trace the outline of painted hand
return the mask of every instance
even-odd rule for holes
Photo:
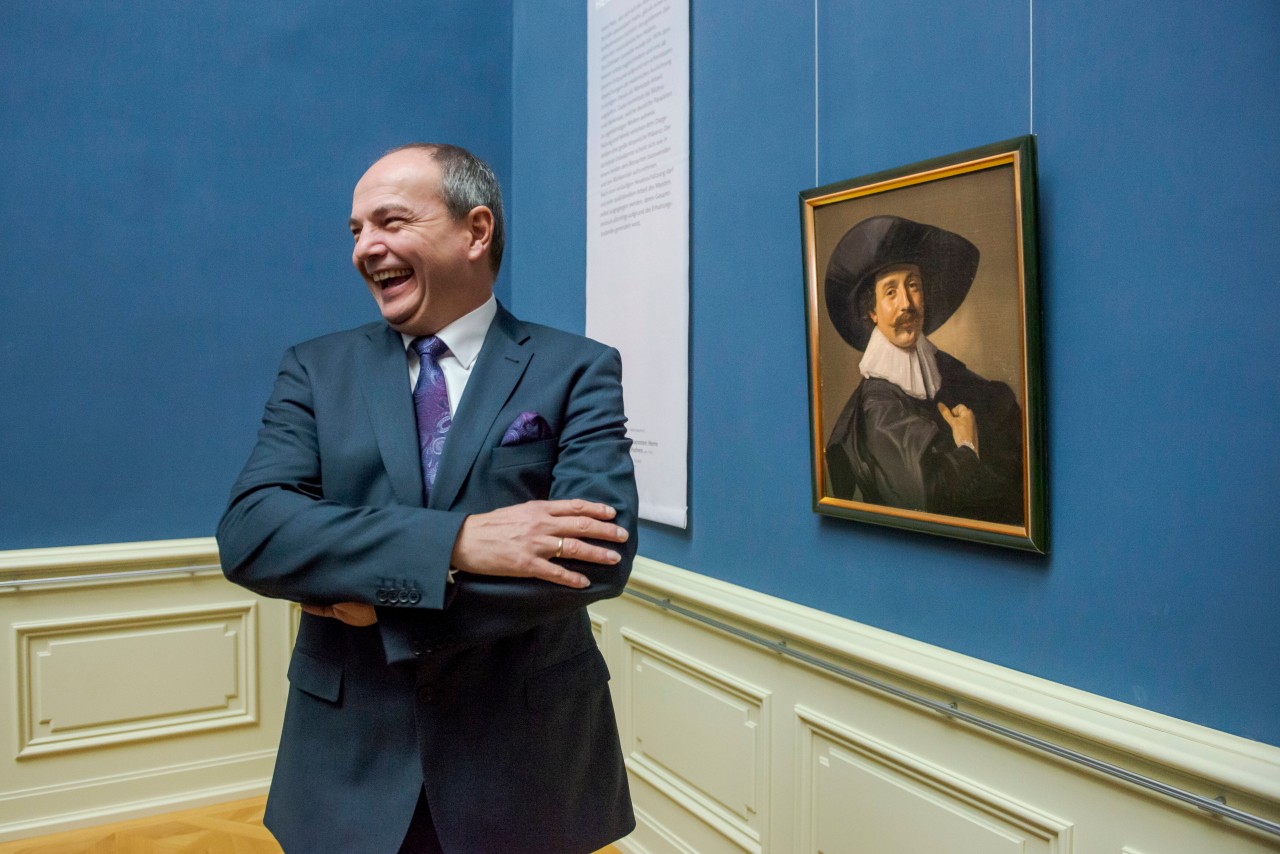
[[[937,405],[940,413],[951,429],[954,441],[957,447],[968,445],[974,451],[975,455],[979,455],[978,428],[975,415],[967,406],[960,404],[951,409],[939,401]]]

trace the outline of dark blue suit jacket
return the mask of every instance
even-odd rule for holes
[[[455,415],[429,504],[424,508],[416,429],[402,338],[381,322],[299,344],[283,360],[255,448],[237,482],[217,534],[226,577],[262,595],[319,604],[355,601],[377,605],[380,622],[364,629],[304,613],[289,671],[292,686],[265,821],[287,851],[396,852],[423,785],[446,852],[588,852],[626,834],[634,825],[603,660],[596,648],[584,606],[623,590],[635,551],[637,499],[623,411],[618,353],[593,341],[518,320],[500,306]],[[583,591],[532,580],[458,574],[455,584],[446,584],[452,546],[465,515],[534,499],[575,497],[609,503],[632,534],[619,565],[571,564],[593,582]],[[505,429],[526,410],[542,414],[556,438],[506,447],[499,445]]]

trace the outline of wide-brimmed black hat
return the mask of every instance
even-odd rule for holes
[[[924,294],[925,313],[923,330],[926,335],[938,329],[962,303],[971,286],[978,266],[980,253],[976,246],[962,236],[938,227],[895,216],[884,215],[868,218],[854,225],[840,240],[830,258],[825,279],[825,294],[830,319],[843,339],[857,350],[865,350],[874,325],[867,316],[857,316],[857,293],[865,287],[874,287],[876,275],[887,267],[903,264],[915,264],[920,268]]]

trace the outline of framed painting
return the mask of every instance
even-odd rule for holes
[[[822,514],[1040,552],[1047,547],[1037,256],[1035,155],[1034,136],[1023,137],[804,191],[800,195],[807,330],[814,511]]]

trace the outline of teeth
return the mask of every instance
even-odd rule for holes
[[[408,268],[393,268],[374,272],[371,277],[374,282],[381,282],[391,278],[402,276],[410,275],[412,271]]]

